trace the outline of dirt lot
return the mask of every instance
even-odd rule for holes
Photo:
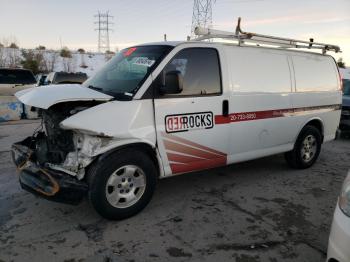
[[[160,181],[155,195],[149,206],[140,214],[127,220],[116,222],[107,221],[99,217],[86,201],[77,206],[71,206],[43,200],[21,190],[17,182],[16,171],[11,161],[9,150],[11,143],[30,134],[38,123],[21,121],[10,125],[0,124],[0,261],[174,261],[226,261],[249,262],[266,261],[270,262],[285,261],[324,261],[325,257],[332,215],[341,184],[350,166],[350,139],[344,139],[325,144],[318,162],[313,168],[306,170],[291,170],[285,163],[282,155],[275,156],[222,168],[165,179]]]

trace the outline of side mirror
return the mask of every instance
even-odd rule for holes
[[[178,94],[182,92],[183,88],[183,78],[180,71],[171,71],[166,73],[163,83],[160,88],[160,93],[164,95],[165,94]]]

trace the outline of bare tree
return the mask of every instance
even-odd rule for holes
[[[21,64],[21,57],[18,49],[14,48],[9,48],[6,50],[8,50],[7,54],[8,62],[7,60],[8,67],[12,68],[16,68],[20,66]]]
[[[69,72],[77,72],[78,62],[78,56],[72,56],[71,61],[72,62],[71,65],[71,71]]]
[[[9,39],[7,38],[3,38],[2,41],[1,41],[4,47],[8,47],[9,45]]]
[[[64,71],[67,72],[72,72],[73,69],[72,58],[64,57],[62,57],[62,62]]]
[[[107,50],[105,53],[105,60],[106,62],[110,60],[115,54],[114,52],[110,51]]]
[[[53,51],[51,52],[46,52],[44,56],[44,59],[43,66],[45,70],[42,71],[52,72],[54,71],[56,62],[58,57],[59,56],[57,52]]]
[[[88,68],[87,64],[86,66],[85,58],[85,54],[83,53],[80,54],[80,58],[81,64],[80,62],[80,67],[86,69],[84,68]]]
[[[34,50],[35,56],[35,58],[38,64],[38,70],[41,72],[47,72],[49,71],[47,57],[47,52],[42,48],[36,48],[35,52]],[[43,46],[38,46],[41,47]]]
[[[340,57],[337,62],[339,68],[346,68],[346,66],[345,62],[344,62],[342,57]]]
[[[6,65],[6,58],[5,49],[4,47],[0,47],[0,67],[5,67]]]

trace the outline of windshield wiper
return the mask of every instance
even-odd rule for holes
[[[103,88],[98,87],[90,85],[89,84],[88,88],[98,91],[103,91]]]
[[[124,92],[126,93],[117,93],[111,92],[111,94],[116,100],[125,101],[131,101],[133,98],[132,94],[128,93]]]
[[[114,91],[105,90],[102,88],[91,85],[89,85],[88,88],[98,91],[99,91],[112,96],[117,100],[125,101],[129,101],[132,100],[133,96],[133,94],[128,92],[120,93],[112,92]]]

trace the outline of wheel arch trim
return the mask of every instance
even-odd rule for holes
[[[141,140],[140,141],[136,140],[131,140],[133,141],[125,141],[124,143],[120,144],[113,148],[98,155],[95,161],[99,161],[120,150],[130,148],[138,148],[147,153],[151,153],[152,159],[156,165],[156,167],[158,171],[159,172],[158,177],[163,177],[164,175],[164,169],[162,160],[160,156],[160,154],[157,147],[151,144]]]
[[[297,140],[300,134],[306,125],[311,125],[315,127],[321,131],[322,141],[321,141],[323,144],[324,136],[324,121],[319,117],[315,117],[309,118],[303,122],[303,123],[296,136],[294,140],[294,145]]]

